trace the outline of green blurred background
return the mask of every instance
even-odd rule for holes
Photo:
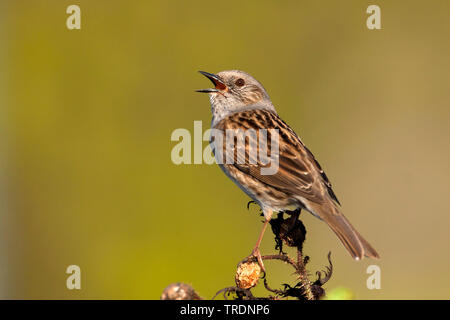
[[[325,288],[347,287],[358,299],[426,298],[450,299],[449,198],[450,150],[450,1],[444,1],[167,1],[0,1],[0,126],[1,130],[0,187],[0,298],[83,299],[158,299],[165,286],[176,281],[190,282],[201,295],[208,298],[223,287],[233,285],[236,263],[250,253],[262,224],[256,207],[246,210],[247,197],[214,165],[174,165],[171,160],[171,132],[177,128],[193,129],[193,120],[202,120],[204,130],[210,126],[210,109],[207,97],[193,91],[211,85],[196,70],[214,72],[237,68],[249,72],[265,85],[280,115],[295,129],[325,169],[349,219],[380,253],[382,260],[354,262],[326,225],[307,213],[302,216],[308,231],[305,252],[312,257],[309,270],[321,269],[327,264],[326,255],[330,249],[336,272]],[[271,285],[292,281],[291,270],[282,264],[267,262]],[[82,290],[66,290],[66,268],[73,263],[82,267]],[[382,31],[366,29],[366,9],[371,3],[381,6]],[[377,263],[381,268],[381,290],[366,289],[366,267]],[[81,7],[81,30],[66,29],[66,8],[73,3]],[[262,253],[274,253],[272,234],[268,233],[263,242]]]

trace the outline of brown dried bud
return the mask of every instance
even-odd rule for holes
[[[179,283],[175,283],[171,284],[165,288],[161,296],[161,300],[202,300],[202,299],[195,291],[190,285],[184,283],[178,282]]]
[[[238,266],[235,278],[236,286],[242,289],[248,289],[254,287],[258,282],[261,272],[261,268],[257,262],[245,261],[247,262],[241,262]]]

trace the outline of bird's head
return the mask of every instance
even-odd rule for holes
[[[216,74],[200,71],[200,73],[207,77],[214,85],[214,88],[197,90],[197,92],[209,93],[212,106],[213,105],[226,105],[229,109],[240,108],[251,105],[267,103],[271,105],[270,99],[265,89],[258,81],[248,74],[242,71],[236,70],[230,70],[226,71],[222,71]]]

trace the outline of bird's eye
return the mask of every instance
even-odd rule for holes
[[[244,79],[240,78],[236,80],[235,83],[237,86],[242,87],[245,83]]]

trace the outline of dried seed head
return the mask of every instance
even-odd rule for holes
[[[201,300],[201,298],[194,290],[190,285],[184,283],[178,282],[179,283],[175,283],[171,284],[165,288],[161,296],[161,300]]]
[[[261,268],[257,262],[252,262],[246,261],[248,262],[241,262],[238,266],[235,278],[236,286],[242,289],[248,289],[254,287],[258,282],[261,272]]]

